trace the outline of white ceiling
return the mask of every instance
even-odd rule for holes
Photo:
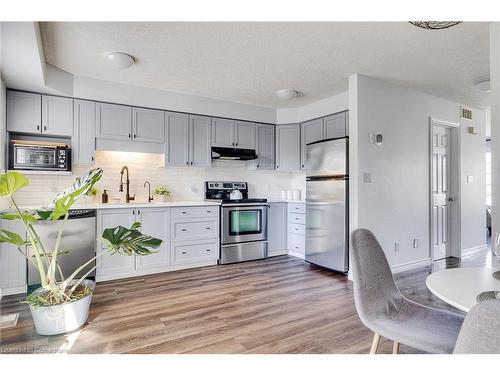
[[[275,108],[300,106],[347,90],[347,76],[359,73],[405,85],[439,96],[474,106],[488,106],[488,95],[477,92],[472,85],[477,82],[489,78],[489,23],[464,23],[449,29],[437,31],[422,30],[405,22],[391,23],[357,23],[353,22],[309,23],[122,23],[115,22],[97,23],[71,23],[49,22],[40,24],[45,56],[48,63],[76,75],[82,76]],[[123,51],[137,58],[137,64],[126,70],[113,69],[102,56],[105,51]],[[303,97],[287,102],[279,101],[274,95],[274,90],[293,87],[303,93]]]

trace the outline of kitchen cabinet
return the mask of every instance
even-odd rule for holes
[[[166,149],[165,153],[166,159],[166,165],[171,166],[185,166],[189,165],[189,116],[185,114],[175,113],[166,113],[166,124],[167,122],[166,131]]]
[[[306,223],[306,210],[305,203],[288,203],[287,208],[287,246],[290,254],[297,257],[304,258],[305,256],[305,245]]]
[[[336,138],[343,137],[348,135],[348,112],[341,112],[324,118],[325,130],[325,139]]]
[[[169,226],[170,220],[170,210],[163,208],[138,208],[135,220],[141,222],[141,231],[146,234],[163,240],[162,244],[159,248],[155,249],[156,253],[145,256],[136,256],[136,270],[140,272],[159,269],[170,265],[170,230]]]
[[[247,149],[255,149],[255,123],[243,121],[237,121],[228,119],[216,118],[212,118],[212,127],[211,131],[212,135],[212,147],[225,147]]]
[[[189,118],[189,165],[195,167],[210,167],[211,163],[211,119],[208,117],[191,115]]]
[[[38,94],[23,92],[8,90],[6,97],[6,116],[7,130],[11,132],[30,133],[41,133],[41,129],[42,96]]]
[[[26,293],[27,273],[26,275],[27,261],[24,255],[20,254],[18,249],[14,246],[9,244],[4,243],[0,245],[0,295],[6,295],[22,293]],[[23,224],[18,221],[5,220],[1,220],[0,223],[1,228],[18,234],[24,237],[26,236]],[[24,252],[26,251],[26,247],[24,246],[20,249]]]
[[[275,126],[271,125],[257,124],[256,127],[256,142],[255,140],[257,158],[250,164],[249,169],[260,170],[275,170]]]
[[[300,124],[289,124],[287,125],[280,125],[276,127],[276,170],[285,171],[295,171],[301,169],[301,159]]]
[[[132,108],[132,137],[133,141],[146,142],[161,143],[165,143],[165,115],[163,111],[143,108]]]
[[[302,123],[301,126],[301,169],[305,169],[306,153],[306,145],[313,142],[319,141],[324,139],[324,126],[323,119],[321,118]]]
[[[74,100],[74,110],[72,146],[72,163],[78,165],[93,165],[95,162],[95,135],[96,103],[91,101],[79,100]]]
[[[97,103],[96,112],[96,137],[101,139],[124,140],[131,140],[131,134],[132,108],[127,106],[103,103]]]
[[[73,99],[71,98],[43,95],[42,96],[42,133],[47,135],[66,136],[71,137],[73,134]]]
[[[278,202],[280,203],[270,203],[268,211],[268,250],[269,256],[279,255],[287,253],[287,203]]]

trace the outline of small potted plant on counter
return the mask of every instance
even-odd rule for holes
[[[80,266],[71,275],[63,276],[57,257],[71,251],[71,249],[60,249],[59,245],[68,216],[68,212],[76,201],[93,189],[94,184],[102,177],[102,171],[99,167],[89,171],[86,175],[78,177],[70,187],[60,194],[46,207],[35,210],[21,210],[12,195],[30,183],[21,173],[11,172],[0,175],[0,196],[10,200],[11,208],[7,211],[0,213],[0,219],[21,221],[25,230],[23,234],[14,233],[5,229],[0,229],[0,243],[12,244],[39,272],[42,286],[29,295],[24,302],[29,303],[37,334],[52,335],[64,333],[77,329],[87,321],[95,281],[85,279],[94,270],[108,257],[118,254],[125,256],[139,255],[144,256],[153,253],[155,248],[161,245],[162,240],[140,233],[140,223],[134,223],[129,229],[121,226],[105,229],[99,239],[105,244],[104,250]],[[54,248],[50,249],[45,247],[35,229],[33,223],[38,220],[59,220],[60,224]],[[34,255],[28,257],[23,249],[25,245],[31,246]]]
[[[165,186],[157,186],[153,191],[153,196],[157,196],[158,198],[156,199],[160,202],[165,202],[168,196],[169,197],[170,197],[171,193]]]

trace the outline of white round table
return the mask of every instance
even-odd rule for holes
[[[500,281],[492,276],[493,272],[499,270],[486,267],[476,267],[472,268],[462,268],[448,269],[436,272],[429,275],[426,280],[426,284],[429,290],[437,297],[451,305],[463,311],[468,312],[477,302],[476,298],[479,293],[487,291],[500,291]]]

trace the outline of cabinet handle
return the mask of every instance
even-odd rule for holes
[[[257,168],[261,167],[259,166],[261,165],[257,164]]]
[[[298,216],[297,218],[296,216],[295,220],[299,220]]]
[[[92,163],[94,160],[94,156],[92,156],[91,159]]]
[[[129,140],[131,138],[131,134],[129,132],[128,136]]]
[[[206,227],[207,231],[208,230],[212,229],[210,227]]]
[[[132,214],[135,215],[135,210],[134,211],[133,209]]]
[[[233,141],[232,145],[235,146],[235,143]]]
[[[187,161],[186,164],[187,165],[189,166],[189,161]]]
[[[134,134],[133,136],[134,140],[136,138],[136,134]]]
[[[191,160],[190,165],[193,165],[193,161],[192,162]]]
[[[181,229],[182,232],[186,232],[188,230],[186,229]]]
[[[207,210],[206,213],[211,213],[211,211],[209,210]]]
[[[238,142],[237,141],[235,145],[238,146]]]
[[[304,166],[306,165],[302,164],[302,168],[306,167]]]
[[[295,249],[299,249],[299,247],[297,246],[295,246]]]
[[[298,231],[298,228],[295,228],[295,231]]]
[[[279,169],[279,165],[276,165],[276,169]]]
[[[210,252],[212,250],[210,249],[206,249],[207,252]]]
[[[142,211],[138,210],[138,215],[142,214],[141,213],[141,212]]]
[[[37,130],[40,130],[40,126],[38,124],[36,127]]]
[[[188,253],[184,251],[181,253],[184,254],[184,255]]]
[[[185,211],[180,212],[183,214],[184,214],[188,213]]]
[[[48,130],[47,129],[47,128],[48,127],[44,126],[44,131]]]

